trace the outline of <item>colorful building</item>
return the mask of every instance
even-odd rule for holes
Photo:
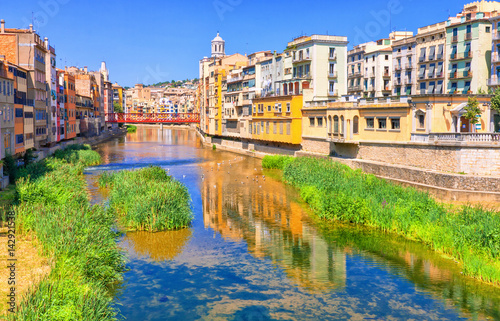
[[[257,141],[278,143],[285,147],[299,147],[302,141],[302,113],[301,113],[303,98],[301,95],[291,95],[287,96],[279,96],[259,98],[255,98],[253,101],[252,118],[249,127],[249,133],[252,139]]]

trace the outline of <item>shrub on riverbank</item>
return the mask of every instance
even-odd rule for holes
[[[463,270],[465,274],[490,282],[500,284],[500,217],[497,213],[476,207],[466,206],[458,208],[448,207],[437,202],[426,193],[414,189],[393,184],[357,170],[353,170],[344,165],[326,160],[307,158],[297,158],[287,164],[282,172],[284,180],[300,189],[301,195],[319,217],[330,220],[339,220],[362,224],[402,235],[408,238],[424,242],[434,249],[452,256],[463,263]]]
[[[17,182],[17,204],[14,208],[18,233],[34,233],[44,254],[54,259],[53,268],[49,275],[32,289],[27,294],[19,306],[15,316],[15,320],[116,320],[116,312],[111,306],[112,296],[109,288],[121,279],[121,273],[124,269],[124,258],[116,243],[117,232],[113,230],[115,218],[100,205],[91,206],[88,200],[85,180],[82,174],[85,166],[96,163],[100,156],[95,152],[84,146],[75,146],[42,161],[29,166],[21,172],[21,177]]]
[[[135,133],[137,130],[137,126],[133,125],[127,125],[127,132],[130,133]]]
[[[99,179],[100,187],[110,187],[110,194],[109,199],[110,207],[118,213],[120,223],[126,228],[136,230],[157,231],[177,229],[187,227],[193,219],[190,204],[190,196],[185,186],[171,177],[162,169],[158,167],[150,167],[132,171],[122,171],[114,173],[103,173]]]
[[[263,158],[262,163],[262,167],[268,169],[278,169],[283,170],[288,163],[292,162],[294,158],[289,156],[277,155],[267,155]]]

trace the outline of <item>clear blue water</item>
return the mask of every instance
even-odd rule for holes
[[[105,164],[87,169],[90,190],[95,202],[105,201],[106,195],[95,186],[95,179],[102,171],[140,168],[149,165],[160,165],[187,186],[192,198],[194,220],[191,228],[180,231],[156,233],[129,233],[120,240],[128,259],[124,282],[116,298],[116,306],[125,320],[324,320],[343,319],[366,320],[431,320],[500,319],[500,289],[463,277],[456,263],[428,250],[422,245],[361,228],[316,221],[300,199],[296,191],[279,181],[279,173],[262,170],[259,159],[204,148],[194,131],[138,128],[138,132],[103,144],[98,147]]]

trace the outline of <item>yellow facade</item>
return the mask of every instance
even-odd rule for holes
[[[302,95],[296,95],[292,96],[280,96],[261,98],[257,98],[253,100],[252,113],[252,119],[250,123],[251,138],[256,140],[297,145],[301,144],[302,140],[302,110],[303,99]]]

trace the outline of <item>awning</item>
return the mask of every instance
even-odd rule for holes
[[[441,63],[438,64],[437,73],[440,74],[443,72],[443,64]]]
[[[434,75],[435,67],[434,63],[433,65],[432,63],[429,68],[429,75]]]
[[[444,49],[444,45],[442,44],[440,44],[438,48],[438,59],[441,59],[443,57]]]
[[[421,65],[419,73],[419,77],[422,78],[423,78],[424,74],[425,74],[426,66],[427,65]]]
[[[433,47],[430,47],[430,50],[429,59],[433,60],[435,55],[435,46],[431,46]]]
[[[443,83],[441,82],[439,82],[437,86],[436,92],[437,94],[441,94],[442,93]]]
[[[421,61],[425,60],[426,48],[421,48],[420,59]]]
[[[432,94],[434,93],[434,89],[435,85],[434,83],[430,83],[429,86],[428,90],[428,94]]]

